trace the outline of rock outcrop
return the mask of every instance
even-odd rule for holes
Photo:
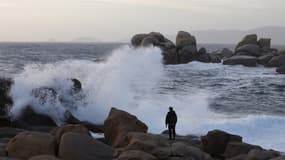
[[[226,59],[224,59],[223,64],[226,65],[242,65],[250,67],[255,67],[257,64],[257,58],[252,56],[241,55],[237,55]]]
[[[85,134],[75,133],[73,133],[69,132],[64,134],[61,139],[59,147],[59,157],[63,160],[112,160],[113,154],[113,149],[105,144]]]
[[[141,132],[146,133],[148,129],[148,128],[144,123],[139,120],[135,116],[128,113],[124,111],[116,109],[117,108],[112,108],[107,118],[104,123],[104,132],[106,140],[111,143],[114,147],[124,146],[125,139],[129,131],[130,132]]]
[[[20,133],[9,141],[6,148],[7,150],[8,156],[11,157],[23,159],[27,159],[34,156],[47,154],[48,155],[55,155],[56,153],[56,143],[55,138],[51,135],[47,133],[33,132],[23,132],[21,133]]]
[[[7,112],[11,106],[12,106],[13,102],[12,98],[8,94],[13,83],[14,82],[10,79],[4,78],[0,78],[0,116],[4,116],[8,113]]]

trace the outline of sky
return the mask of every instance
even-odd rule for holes
[[[180,30],[185,30],[187,31],[212,29],[225,30],[231,29],[244,30],[265,26],[285,26],[284,15],[285,0],[0,0],[0,41],[47,41],[51,40],[64,41],[70,41],[82,37],[91,37],[100,41],[120,41],[130,37],[134,34],[146,32],[156,31],[171,35],[176,33]]]

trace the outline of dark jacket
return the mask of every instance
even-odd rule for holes
[[[169,111],[167,114],[165,123],[168,124],[176,124],[177,122],[177,116],[175,112],[176,111]]]

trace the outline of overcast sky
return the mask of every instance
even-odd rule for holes
[[[55,39],[61,41],[67,41],[81,37],[93,37],[99,40],[108,41],[114,41],[123,40],[136,33],[142,32],[159,31],[165,34],[173,34],[180,30],[184,30],[189,31],[194,30],[217,29],[237,29],[244,30],[264,26],[285,26],[284,16],[285,12],[285,0],[0,0],[0,41],[45,41],[51,39]]]

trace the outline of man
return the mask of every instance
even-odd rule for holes
[[[168,127],[169,133],[169,140],[173,140],[171,139],[175,140],[176,133],[175,132],[175,128],[177,121],[177,116],[175,112],[172,107],[169,107],[169,112],[167,114],[165,124],[166,122],[166,127]]]

